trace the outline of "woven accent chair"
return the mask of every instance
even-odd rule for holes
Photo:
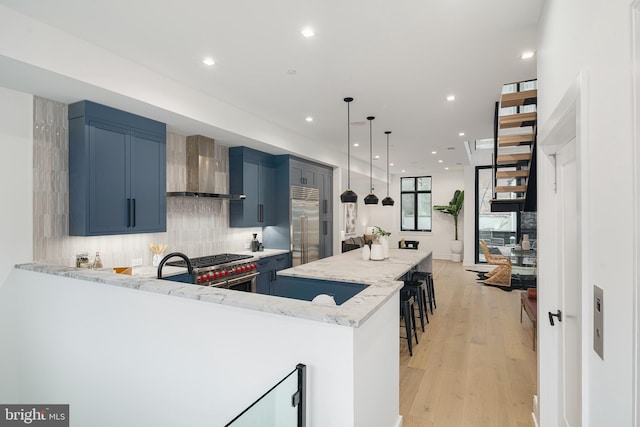
[[[487,273],[488,279],[484,280],[485,284],[507,287],[511,286],[512,265],[509,257],[501,255],[495,255],[491,254],[484,240],[480,241],[485,258],[489,264],[498,266]]]

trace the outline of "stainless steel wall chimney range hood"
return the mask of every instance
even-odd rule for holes
[[[171,192],[167,192],[167,197],[204,197],[221,199],[238,200],[245,199],[246,195],[233,195],[216,193],[215,188],[215,167],[216,163],[213,139],[199,135],[187,136],[186,149],[186,187],[185,191]]]

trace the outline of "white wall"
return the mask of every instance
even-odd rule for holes
[[[0,162],[0,178],[3,200],[0,217],[0,283],[4,283],[5,278],[9,275],[13,265],[19,263],[30,262],[33,258],[33,246],[32,242],[33,218],[32,209],[33,203],[32,194],[33,182],[32,178],[33,170],[32,128],[33,116],[33,96],[17,92],[0,87]]]
[[[369,176],[352,172],[351,179],[352,188],[358,196],[358,217],[356,235],[364,234],[367,226],[373,226],[377,225],[392,233],[390,237],[390,246],[395,248],[400,239],[420,241],[420,248],[427,248],[433,251],[433,258],[450,260],[450,242],[454,237],[454,225],[452,216],[433,211],[431,232],[400,232],[400,175],[392,175],[389,187],[390,195],[395,201],[394,206],[388,207],[382,206],[381,201],[386,195],[386,181],[374,178],[373,182],[376,195],[380,201],[378,205],[364,205],[364,198],[369,192]],[[465,189],[464,173],[462,169],[438,172],[424,172],[432,177],[432,197],[433,205],[448,205],[456,189]],[[459,220],[459,239],[465,238],[465,218],[466,202]],[[337,212],[340,219],[340,230],[344,230],[344,211],[338,200]],[[346,172],[343,172],[343,182],[346,183]],[[337,197],[343,191],[346,187],[335,193]],[[468,196],[465,190],[465,201]]]
[[[586,231],[583,235],[583,331],[583,426],[632,425],[634,405],[632,389],[633,345],[634,300],[633,243],[638,237],[631,233],[634,207],[632,194],[633,164],[632,128],[631,15],[631,0],[616,0],[593,2],[566,0],[562,1],[547,1],[541,17],[538,57],[539,96],[538,105],[540,135],[549,127],[548,120],[563,96],[581,73],[588,76],[584,89],[588,105],[584,119],[584,134],[579,137],[580,168],[588,172],[586,181],[581,182],[586,198],[579,214]],[[539,154],[539,207],[540,253],[539,264],[540,280],[555,280],[556,274],[552,250],[545,252],[544,247],[552,248],[557,237],[544,231],[553,229],[554,213],[548,211],[554,171],[552,161]],[[592,351],[592,287],[594,283],[603,288],[605,305],[604,320],[604,361]],[[542,425],[555,425],[557,421],[552,394],[544,394],[546,383],[554,384],[555,378],[541,377],[540,415]],[[541,373],[545,363],[553,363],[549,356],[556,352],[557,344],[547,322],[540,322],[540,337],[549,339],[540,341]],[[539,312],[555,311],[555,307],[547,306],[543,298]]]
[[[47,402],[71,404],[71,424],[82,426],[199,426],[224,425],[300,363],[308,365],[308,426],[392,427],[399,422],[398,317],[398,295],[394,297],[359,328],[354,328],[266,313],[73,279],[13,269],[0,292],[0,401],[4,403]],[[266,301],[272,297],[256,295]]]

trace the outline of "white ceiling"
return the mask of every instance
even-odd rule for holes
[[[520,60],[521,52],[536,49],[536,27],[543,0],[400,0],[396,1],[332,0],[184,0],[177,2],[150,0],[0,0],[0,4],[57,28],[272,123],[301,135],[307,141],[346,153],[346,106],[342,99],[348,95],[355,99],[351,106],[351,120],[366,122],[365,116],[373,115],[373,153],[384,156],[373,164],[384,169],[385,131],[391,130],[391,173],[423,173],[446,167],[459,170],[467,161],[463,141],[492,137],[494,106],[503,83],[536,78],[535,59]],[[361,143],[351,154],[368,161],[369,126],[352,126],[351,141]],[[316,31],[316,37],[304,38],[299,31],[308,25]],[[206,54],[214,58],[217,64],[208,68],[201,61]],[[450,93],[457,97],[453,103],[445,99]],[[223,142],[225,135],[209,135]],[[308,115],[315,119],[310,124],[304,120]]]

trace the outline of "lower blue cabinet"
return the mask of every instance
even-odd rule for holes
[[[274,291],[274,285],[278,279],[276,272],[290,267],[290,253],[283,254],[262,258],[257,261],[259,275],[257,276],[256,292],[262,294],[273,295]]]

